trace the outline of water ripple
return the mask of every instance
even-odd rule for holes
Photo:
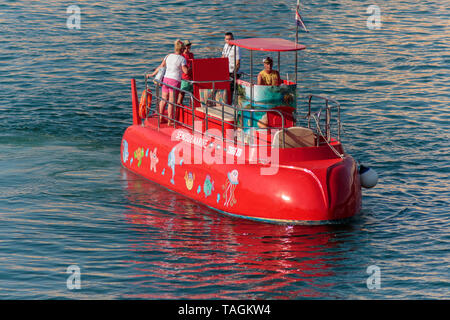
[[[0,298],[149,299],[293,299],[312,298],[343,299],[387,299],[448,298],[449,184],[449,52],[447,39],[449,14],[448,5],[444,1],[429,0],[413,4],[399,0],[381,3],[382,29],[367,29],[367,4],[357,1],[325,2],[302,1],[302,14],[311,33],[300,33],[300,41],[308,47],[301,56],[299,89],[303,97],[306,93],[328,94],[341,102],[345,149],[360,161],[376,169],[381,176],[377,188],[364,192],[362,214],[347,225],[310,227],[273,226],[226,217],[120,169],[120,142],[124,129],[131,123],[130,78],[138,79],[138,89],[143,89],[143,73],[157,66],[177,38],[191,39],[196,57],[215,57],[220,55],[224,31],[234,31],[237,37],[281,37],[294,40],[294,1],[188,1],[80,2],[81,30],[67,29],[67,2],[52,0],[45,2],[0,2],[0,24],[2,32],[0,47],[0,218]],[[73,264],[81,267],[82,290],[68,291],[66,268]],[[366,268],[371,265],[379,266],[382,273],[382,290],[368,290]],[[294,58],[284,53],[282,74],[293,71]],[[249,53],[243,52],[243,70],[248,71]]]

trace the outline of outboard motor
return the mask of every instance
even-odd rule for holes
[[[377,185],[378,179],[378,175],[376,171],[368,167],[363,166],[365,165],[360,165],[360,169],[359,170],[361,185],[365,188],[372,188]]]

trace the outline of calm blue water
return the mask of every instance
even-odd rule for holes
[[[450,12],[448,3],[439,0],[415,2],[399,1],[380,1],[382,25],[380,30],[371,30],[366,26],[368,1],[302,1],[302,14],[311,33],[300,32],[300,40],[309,48],[301,54],[301,92],[328,94],[341,102],[343,108],[344,142],[347,152],[378,171],[381,180],[376,188],[364,191],[362,215],[347,225],[310,227],[270,225],[226,217],[131,174],[121,168],[120,155],[121,136],[132,120],[129,78],[138,78],[138,89],[142,90],[144,73],[158,64],[177,38],[191,39],[196,57],[218,57],[223,45],[223,32],[232,30],[238,38],[270,36],[294,39],[295,27],[293,20],[295,1],[180,1],[89,1],[1,1],[0,7],[0,299],[33,299],[66,298],[75,299],[176,298],[298,299],[309,298],[344,299],[450,299],[449,246],[450,242],[449,191],[450,58],[448,41]],[[68,30],[66,9],[71,4],[79,4],[81,11],[81,29]],[[69,290],[66,285],[69,265],[77,265],[81,270],[81,290]],[[370,291],[366,284],[368,266],[377,265],[381,272],[381,288]],[[293,58],[282,54],[287,69],[292,68]]]

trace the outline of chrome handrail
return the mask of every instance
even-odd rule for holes
[[[337,122],[338,128],[337,137],[337,141],[340,141],[341,131],[340,108],[340,103],[334,99],[329,97],[313,94],[307,95],[308,101],[308,112],[305,117],[308,122],[308,128],[312,128],[310,123],[313,116],[311,112],[311,105],[313,98],[323,99],[325,103],[325,112],[326,116],[325,123],[325,134],[322,134],[322,130],[320,128],[320,116],[324,108],[320,108],[319,112],[315,114],[319,116],[314,118],[316,123],[316,127],[317,133],[321,135],[327,143],[331,142],[331,120],[332,116],[331,109],[337,109]],[[317,141],[317,146],[319,143],[319,138]],[[329,102],[333,103],[331,106]]]
[[[158,117],[158,130],[160,127],[160,117],[173,121],[174,128],[178,124],[189,129],[194,133],[206,134],[195,129],[195,121],[196,117],[194,103],[195,101],[205,106],[205,127],[207,132],[211,116],[216,121],[221,121],[222,137],[210,135],[230,142],[232,141],[224,137],[225,125],[229,125],[235,130],[240,129],[243,134],[244,130],[244,112],[255,113],[266,112],[276,112],[281,118],[282,127],[258,128],[254,129],[263,130],[278,129],[282,131],[282,142],[285,147],[285,136],[287,128],[285,128],[285,116],[280,110],[272,109],[248,109],[228,104],[222,101],[218,101],[208,98],[205,102],[194,96],[191,92],[167,84],[160,80],[152,79],[156,86],[156,100],[155,113],[147,112],[147,117],[156,114]],[[311,128],[311,118],[314,119],[319,127],[317,131],[317,136],[322,136],[327,143],[331,142],[331,109],[337,108],[338,114],[337,120],[338,124],[338,134],[337,138],[340,142],[341,125],[340,118],[340,103],[331,98],[312,94],[307,96],[308,100],[308,113],[305,117],[308,121],[308,128]],[[159,106],[160,100],[170,104],[169,100],[162,98],[159,92],[159,87],[163,85],[183,93],[190,99],[190,107],[188,107],[173,101],[174,111],[174,116],[178,108],[191,111],[192,117],[192,125],[179,121],[175,117],[171,118],[159,112]],[[326,122],[325,131],[325,135],[320,128],[320,118],[314,117],[311,111],[311,104],[314,97],[325,101]],[[225,120],[225,108],[229,108],[233,110],[234,116],[234,123]],[[221,117],[216,115],[211,115],[208,109],[210,104],[220,107]],[[211,83],[214,91],[215,83],[221,83],[234,80],[198,81],[187,80],[193,84],[198,83]],[[148,92],[148,78],[146,75],[145,80],[146,89]],[[242,140],[240,144],[245,145],[244,140],[244,136],[242,133]],[[240,125],[237,122],[239,115],[241,118]],[[235,136],[232,142],[239,142]],[[320,116],[323,108],[318,113]],[[319,139],[317,139],[317,145],[319,145]]]
[[[266,113],[269,112],[275,112],[279,114],[282,120],[282,127],[271,127],[266,129],[278,129],[283,131],[282,137],[283,145],[285,144],[285,133],[286,129],[284,126],[284,114],[278,110],[266,109],[268,110],[256,109],[250,109],[242,108],[232,105],[227,104],[222,101],[218,101],[211,99],[207,99],[206,101],[202,101],[194,96],[192,93],[173,86],[156,79],[152,79],[156,85],[157,89],[155,92],[157,96],[156,100],[155,113],[158,117],[158,130],[160,127],[159,116],[169,120],[172,120],[174,124],[178,124],[189,129],[194,133],[204,134],[205,133],[194,129],[194,125],[196,116],[193,102],[194,100],[200,103],[200,105],[205,105],[205,132],[208,128],[209,120],[211,116],[208,109],[210,103],[217,106],[218,103],[221,107],[222,116],[221,118],[213,116],[215,120],[219,120],[221,123],[223,137],[219,137],[208,133],[210,135],[228,142],[235,142],[228,139],[224,136],[224,132],[225,124],[232,126],[234,130],[239,129],[244,130],[243,121],[241,121],[241,126],[235,123],[232,123],[224,120],[225,106],[234,110],[234,117],[236,120],[236,114],[243,111],[253,113],[262,112]],[[193,120],[192,126],[174,119],[170,118],[164,114],[160,114],[158,109],[160,101],[165,101],[166,103],[170,103],[168,99],[163,99],[159,94],[159,85],[164,85],[177,91],[182,92],[190,98],[191,102],[190,108],[188,108],[175,102],[173,103],[174,107],[178,107],[186,110],[188,109],[191,111]],[[216,81],[198,81],[200,82],[190,81],[193,83],[199,83],[226,82],[223,80]],[[244,141],[244,135],[242,135],[242,140],[240,145],[245,145]],[[146,76],[146,89],[148,92],[148,82]],[[270,145],[257,145],[261,147]],[[262,130],[264,128],[258,128]]]
[[[241,124],[240,128],[236,123],[232,123],[225,120],[224,113],[225,106],[231,107],[236,111],[240,111],[254,113],[262,113],[275,112],[279,114],[281,118],[282,127],[258,128],[258,130],[263,130],[278,129],[283,131],[282,140],[284,147],[285,143],[285,132],[286,128],[284,126],[284,115],[281,111],[277,110],[269,109],[265,110],[259,109],[249,109],[237,108],[228,105],[220,101],[213,100],[211,99],[207,99],[206,106],[206,114],[208,114],[208,103],[219,104],[222,106],[221,111],[222,115],[221,119],[215,118],[221,121],[222,133],[222,138],[224,136],[224,124],[228,124],[236,129],[241,129],[241,133],[244,128],[243,122],[245,121],[243,119],[244,117],[242,113]],[[267,145],[257,145],[260,146],[269,146]],[[252,127],[245,127],[248,128],[254,128]],[[226,141],[230,141],[228,140],[223,138]],[[212,136],[216,137],[218,136],[213,135]],[[206,128],[207,131],[207,125]],[[242,137],[243,139],[243,134]]]

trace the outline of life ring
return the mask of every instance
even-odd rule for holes
[[[139,107],[139,115],[141,119],[145,119],[147,116],[148,110],[150,109],[152,100],[152,93],[150,89],[146,90],[144,90],[141,96]]]

